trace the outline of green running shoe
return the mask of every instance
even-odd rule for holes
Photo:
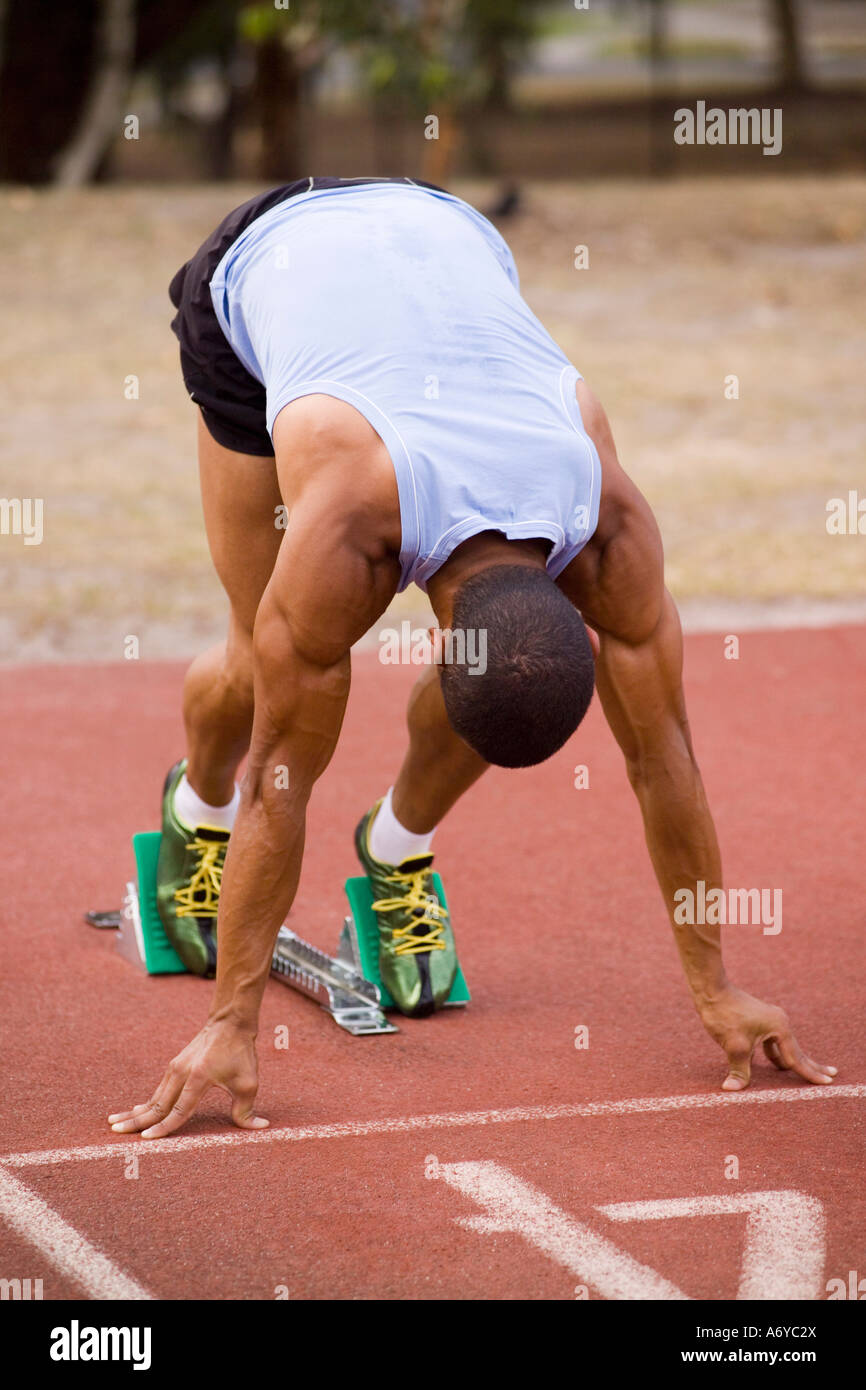
[[[214,976],[216,968],[216,924],[221,880],[229,832],[220,828],[203,825],[191,828],[179,821],[174,810],[174,793],[186,767],[186,760],[180,760],[168,773],[163,790],[162,831],[157,869],[157,903],[159,914],[167,935],[188,971],[201,976]]]
[[[413,1017],[424,1017],[445,1005],[453,985],[458,965],[455,944],[448,911],[439,901],[432,884],[432,853],[406,858],[398,865],[383,864],[371,856],[368,841],[369,829],[380,805],[379,800],[362,819],[355,832],[356,851],[374,892],[373,906],[379,929],[379,966],[382,981],[402,1014]]]

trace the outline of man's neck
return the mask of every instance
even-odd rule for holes
[[[459,587],[474,574],[497,564],[521,564],[544,570],[551,543],[543,539],[509,540],[499,531],[492,530],[477,534],[460,544],[427,583],[427,592],[440,628],[445,629],[451,625],[454,597]]]

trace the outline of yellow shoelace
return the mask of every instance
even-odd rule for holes
[[[200,856],[198,864],[188,884],[181,887],[175,891],[176,916],[216,917],[226,846],[226,842],[206,840],[196,836],[190,843],[190,848]],[[202,895],[198,900],[196,894]]]
[[[424,880],[428,873],[425,868],[409,872],[396,872],[387,878],[386,882],[409,887],[404,896],[380,899],[372,904],[374,911],[391,912],[405,909],[410,914],[420,911],[418,916],[411,915],[409,920],[404,926],[393,928],[394,955],[418,954],[448,947],[441,937],[447,913],[431,893],[425,891]],[[428,933],[421,935],[415,934],[420,926],[428,927]]]

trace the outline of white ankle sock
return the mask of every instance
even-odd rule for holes
[[[432,840],[435,830],[424,834],[416,834],[408,830],[397,820],[392,807],[393,788],[390,788],[377,813],[368,832],[368,847],[373,857],[383,864],[399,865],[406,858],[429,853]]]
[[[174,810],[179,820],[190,829],[194,829],[201,824],[230,831],[233,827],[240,799],[240,790],[237,784],[231,801],[224,806],[214,807],[203,801],[194,790],[184,774],[176,787],[174,795]]]

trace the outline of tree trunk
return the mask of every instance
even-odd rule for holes
[[[421,177],[426,181],[444,188],[450,182],[454,166],[459,142],[459,129],[452,110],[439,101],[439,122],[438,139],[424,142]]]
[[[779,59],[779,76],[781,86],[788,89],[803,89],[806,85],[805,71],[800,29],[800,18],[797,7],[797,0],[772,0],[772,12],[777,35]]]
[[[135,0],[101,0],[97,60],[86,103],[78,128],[70,143],[57,160],[55,182],[62,187],[81,187],[94,177],[114,137],[119,133],[122,104],[128,88],[133,64],[136,28]]]
[[[504,114],[512,109],[511,93],[511,70],[505,43],[497,36],[490,35],[482,57],[487,79],[483,102],[483,112],[493,114]]]
[[[303,75],[296,62],[294,54],[284,46],[279,36],[260,41],[256,46],[255,102],[260,132],[259,174],[264,179],[286,182],[310,172],[304,167],[305,155],[301,102]]]
[[[443,187],[449,181],[455,161],[460,134],[458,120],[457,95],[453,89],[449,93],[441,95],[433,103],[433,112],[439,119],[438,140],[425,142],[422,164],[422,178]],[[459,32],[466,0],[422,0],[418,37],[419,47],[426,60],[448,61],[448,37]]]
[[[654,76],[660,73],[666,63],[668,55],[667,48],[667,23],[666,0],[650,0],[649,57],[652,71]]]
[[[663,95],[665,81],[669,74],[670,62],[670,52],[668,42],[668,19],[667,0],[650,0],[649,54],[652,94],[649,109],[649,171],[652,177],[658,178],[670,174],[674,159],[674,145],[670,138],[670,107]]]
[[[94,37],[97,19],[95,0],[78,0],[76,6],[57,5],[55,0],[4,0],[5,19],[0,67],[0,182],[39,184],[50,181],[55,153],[65,145],[80,116],[93,65]]]
[[[220,71],[223,89],[223,108],[217,116],[207,123],[203,135],[203,162],[207,177],[215,181],[225,181],[233,178],[235,133],[239,109],[239,101],[230,54],[220,56]]]

